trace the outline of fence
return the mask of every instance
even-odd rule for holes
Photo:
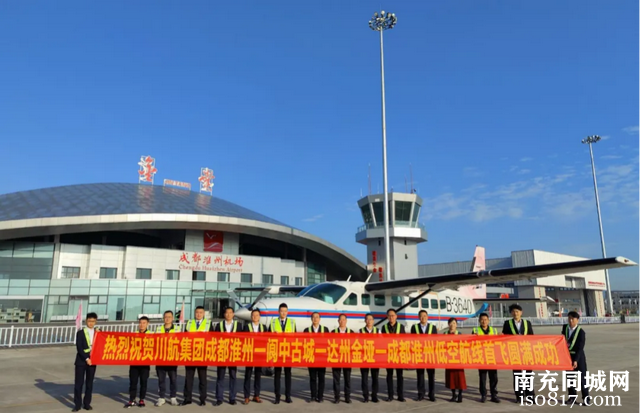
[[[549,326],[558,325],[560,326],[567,323],[566,317],[551,317],[547,318],[526,318],[526,320],[530,321],[532,325]],[[593,324],[614,324],[621,323],[621,317],[580,317],[580,324],[584,325]],[[478,326],[478,319],[474,318],[460,321],[458,326],[470,328]],[[511,318],[496,317],[490,318],[490,325],[497,327],[502,326],[506,320]],[[640,317],[629,317],[625,317],[625,322],[630,323],[636,323],[640,322]]]
[[[0,328],[0,348],[5,347],[9,348],[17,346],[51,345],[62,344],[75,344],[76,330],[75,324],[63,326],[48,326],[44,325],[28,326],[15,326]],[[100,330],[112,332],[137,332],[138,323],[131,323],[129,324],[117,324],[105,325],[101,324],[98,326]],[[160,323],[149,324],[149,329],[154,331],[162,324]],[[177,327],[181,326],[177,323]]]
[[[32,326],[13,326],[0,328],[0,348],[10,348],[19,346],[71,344],[75,343],[76,329],[75,324],[63,326],[49,326],[40,324]],[[99,325],[101,331],[120,332],[136,332],[138,324],[134,323],[121,324]],[[612,324],[621,323],[621,317],[583,317],[579,320],[582,325],[591,324]],[[559,326],[566,323],[566,317],[554,317],[552,318],[525,318],[533,324],[531,325],[551,326],[555,325]],[[462,328],[470,328],[479,326],[476,318],[458,322]],[[508,318],[495,317],[490,319],[490,326],[501,327]],[[625,323],[636,323],[640,322],[640,317],[625,317]],[[162,323],[150,323],[148,328],[154,332]]]

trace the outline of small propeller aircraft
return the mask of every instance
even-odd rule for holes
[[[239,288],[235,291],[261,291],[252,303],[237,310],[236,317],[250,322],[251,310],[258,309],[261,313],[261,323],[269,325],[271,319],[279,317],[279,305],[284,302],[288,307],[288,317],[295,319],[298,332],[311,325],[311,314],[317,312],[322,316],[324,326],[332,327],[340,314],[346,314],[349,320],[349,327],[355,330],[363,327],[365,314],[372,313],[378,325],[386,320],[386,313],[389,308],[394,308],[398,315],[398,322],[407,326],[419,322],[419,310],[427,310],[430,322],[440,330],[447,327],[447,322],[452,316],[460,321],[476,317],[487,310],[490,302],[516,302],[553,300],[548,297],[521,299],[504,299],[486,300],[485,284],[502,283],[535,278],[633,266],[638,264],[623,257],[618,257],[492,270],[485,270],[484,248],[477,246],[470,272],[438,276],[426,278],[422,277],[369,283],[371,276],[365,282],[339,281],[324,282],[307,286],[276,286]],[[264,298],[269,294],[281,295],[287,293],[298,293],[295,297]],[[240,301],[233,291],[229,291],[232,298],[240,305]],[[482,302],[477,310],[474,300]]]

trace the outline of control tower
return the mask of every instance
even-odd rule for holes
[[[358,205],[361,211],[364,223],[356,232],[356,241],[367,246],[367,272],[372,273],[371,282],[412,278],[418,277],[418,263],[417,244],[427,241],[427,231],[418,221],[423,200],[415,194],[394,192],[389,194],[389,219],[390,259],[391,270],[390,275],[385,266],[384,223],[383,203],[385,194],[369,195],[359,200]]]

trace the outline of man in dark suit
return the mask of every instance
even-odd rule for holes
[[[397,321],[397,314],[395,309],[389,309],[387,312],[388,323],[383,326],[382,330],[383,334],[405,334],[404,326],[400,325]],[[403,388],[403,369],[395,369],[397,377],[397,385],[398,401],[405,402]],[[394,398],[393,377],[394,369],[390,369],[386,369],[387,373],[386,382],[387,382],[388,394],[387,402],[391,402]]]
[[[250,387],[252,374],[255,370],[254,387],[254,396],[253,401],[257,403],[262,403],[260,397],[261,385],[262,367],[253,367],[249,366],[245,368],[244,389],[244,404],[246,405],[250,403],[250,397],[251,391]],[[257,309],[253,309],[251,313],[251,322],[246,325],[243,332],[252,333],[263,333],[267,331],[266,327],[260,323],[261,312]]]
[[[586,341],[586,334],[579,324],[580,315],[574,311],[568,312],[568,324],[563,325],[561,333],[565,336],[572,361],[573,370],[581,372],[581,389],[583,404],[589,396],[589,390],[586,386],[586,378],[587,368],[586,357],[584,352],[584,348]],[[577,397],[577,391],[575,387],[569,387],[568,392],[570,396]]]
[[[229,405],[236,405],[236,392],[235,388],[237,373],[237,367],[233,366],[218,366],[217,369],[216,396],[216,406],[221,406],[223,403],[225,373],[228,368],[229,374]],[[234,320],[234,309],[230,307],[227,307],[224,312],[224,319],[214,328],[212,324],[211,331],[222,333],[232,333],[241,332],[242,328],[236,320]]]
[[[379,373],[379,368],[361,368],[361,387],[363,395],[363,402],[366,403],[369,401],[369,389],[368,382],[369,372],[371,373],[372,383],[371,401],[374,403],[378,403]],[[366,334],[379,334],[379,330],[374,325],[375,320],[373,315],[369,313],[365,315],[365,327],[361,328],[359,333]]]
[[[310,379],[310,390],[311,396],[308,402],[316,402],[321,403],[323,402],[325,383],[326,367],[318,368],[308,368]],[[305,333],[329,333],[328,329],[320,324],[321,318],[319,312],[314,312],[311,316],[312,325],[304,330]]]
[[[504,322],[502,334],[509,335],[534,335],[533,329],[531,324],[529,321],[522,319],[522,308],[519,304],[514,304],[509,307],[509,310],[513,318]],[[516,391],[516,378],[515,373],[528,372],[525,370],[514,370],[513,382],[515,397],[516,395],[516,403],[521,403],[525,397],[531,396],[535,399],[535,392],[532,390],[520,390]]]
[[[416,324],[412,326],[411,333],[416,334],[437,334],[437,328],[433,325],[428,323],[428,314],[426,310],[420,310],[419,313],[420,323]],[[424,400],[426,391],[425,386],[425,369],[416,370],[417,374],[418,394],[417,401],[421,401]],[[435,401],[435,369],[426,369],[428,377],[428,388],[429,386],[428,396],[429,400],[433,402]]]
[[[95,336],[95,334],[99,331],[95,326],[97,322],[97,314],[92,312],[87,314],[85,322],[86,327],[77,331],[76,338],[76,350],[74,388],[74,407],[73,412],[79,412],[83,407],[87,410],[92,410],[91,404],[92,398],[93,381],[95,376],[96,368],[91,359],[91,351]],[[83,383],[85,387],[85,391],[84,400],[82,397]]]
[[[351,403],[351,368],[340,368],[332,367],[334,397],[334,403],[337,404],[340,402],[340,387],[341,373],[344,378],[344,384],[345,402],[349,404]],[[332,332],[338,334],[349,334],[354,332],[347,327],[347,316],[344,314],[340,314],[338,319],[339,323],[339,327],[333,330]]]

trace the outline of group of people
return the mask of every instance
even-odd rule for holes
[[[284,303],[279,306],[279,317],[272,319],[268,327],[260,323],[261,312],[255,308],[251,314],[251,322],[242,326],[234,318],[234,310],[230,307],[225,309],[224,320],[217,324],[206,321],[204,307],[196,307],[193,318],[186,323],[184,332],[207,332],[292,333],[297,331],[294,320],[288,317],[288,307]],[[81,407],[91,411],[92,390],[96,367],[91,360],[91,349],[96,329],[97,315],[90,312],[86,318],[86,327],[78,331],[76,339],[77,354],[75,363],[74,412],[80,411]],[[199,404],[204,407],[207,396],[207,366],[185,366],[185,382],[182,403],[177,401],[177,366],[156,366],[159,389],[157,407],[166,404],[166,379],[169,378],[169,403],[175,406],[192,404],[193,385],[197,371],[199,386]],[[319,333],[406,334],[405,327],[397,322],[397,312],[390,308],[387,312],[387,323],[380,329],[374,326],[374,316],[370,314],[365,315],[365,326],[358,331],[354,331],[347,327],[348,317],[342,313],[338,319],[338,327],[331,330],[321,324],[321,315],[315,311],[311,316],[312,325],[305,329],[305,333]],[[585,386],[586,361],[584,356],[585,332],[578,325],[580,315],[572,311],[568,316],[569,323],[563,326],[562,333],[566,337],[574,369],[583,373],[582,393],[583,399],[589,395]],[[144,406],[151,366],[130,366],[129,400],[124,407]],[[223,405],[225,376],[228,370],[228,400],[230,405],[236,405],[236,388],[237,366],[218,366],[217,373],[215,406]],[[262,367],[246,367],[244,378],[244,404],[260,403]],[[360,368],[363,403],[371,402],[378,403],[379,368]],[[511,335],[533,335],[533,329],[529,321],[522,319],[522,307],[514,304],[509,309],[513,318],[504,323],[502,334]],[[435,402],[435,369],[417,369],[417,401],[429,400]],[[386,369],[387,403],[395,400],[405,403],[403,369]],[[344,402],[351,403],[351,368],[332,368],[334,403],[340,403],[341,383],[343,379]],[[462,392],[467,389],[464,369],[446,369],[445,374],[445,386],[453,393],[450,402],[462,403]],[[324,399],[326,368],[309,368],[310,396],[309,402],[322,403]],[[284,369],[285,380],[284,403],[292,403],[291,395],[292,375],[291,367],[274,367],[274,381],[275,405],[281,402],[281,376]],[[486,380],[489,376],[490,402],[499,403],[497,386],[498,382],[497,370],[479,370],[479,388],[482,404],[487,400]],[[409,334],[438,334],[436,326],[428,323],[428,313],[422,309],[419,313],[420,322],[410,327]],[[497,335],[499,330],[489,325],[489,317],[485,312],[479,315],[479,327],[473,329],[472,334],[481,335]],[[155,334],[169,334],[181,331],[175,324],[172,311],[166,311],[163,316],[165,322],[156,330]],[[149,318],[140,317],[138,333],[149,334]],[[450,318],[448,322],[449,330],[443,334],[459,334],[456,318]],[[517,403],[521,403],[521,397],[534,396],[533,392],[516,390],[514,374],[514,388]],[[251,382],[253,376],[253,398],[251,398]],[[82,399],[83,385],[86,393]],[[371,376],[371,392],[368,386]],[[396,377],[394,389],[394,372]]]

